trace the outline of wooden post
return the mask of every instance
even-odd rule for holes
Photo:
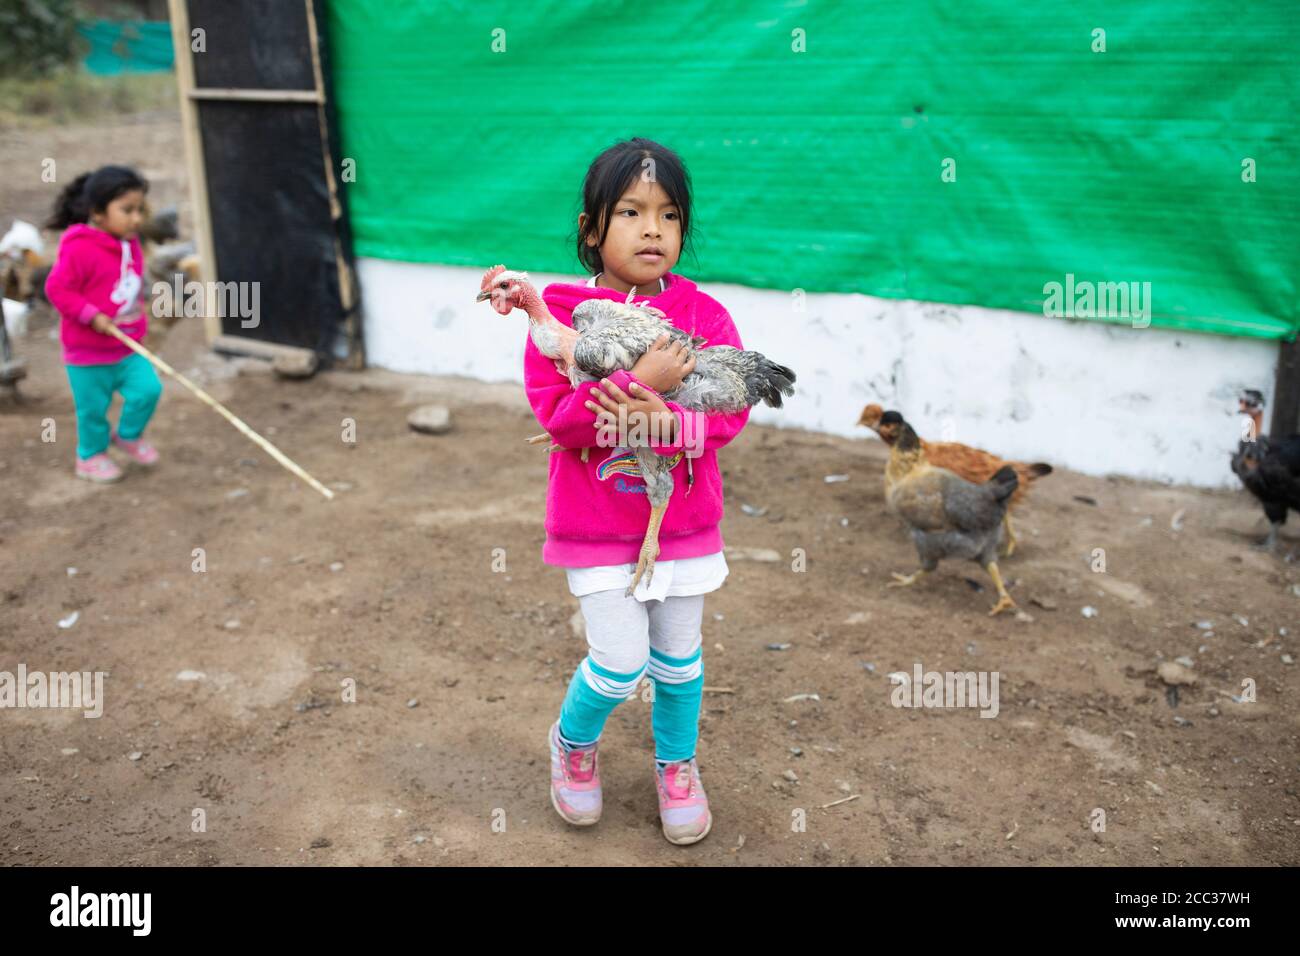
[[[1300,431],[1300,334],[1288,342],[1284,340],[1279,343],[1278,361],[1275,382],[1273,411],[1269,434],[1279,439]]]
[[[195,78],[187,0],[168,0],[173,39],[188,176],[190,183],[194,231],[203,282],[204,317],[206,337],[210,345],[222,332],[220,317],[216,315],[211,293],[218,276],[214,242],[211,227],[205,162],[197,112],[198,107],[192,95],[195,88]]]

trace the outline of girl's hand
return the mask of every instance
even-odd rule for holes
[[[109,335],[108,326],[116,325],[115,320],[103,313],[99,313],[92,319],[90,324],[92,329],[100,334]]]
[[[629,387],[633,394],[630,396],[608,379],[602,379],[599,387],[589,385],[594,399],[583,402],[587,408],[598,413],[595,424],[596,429],[619,427],[619,407],[626,407],[625,420],[629,429],[633,428],[638,421],[644,421],[649,434],[658,436],[664,443],[675,439],[676,418],[659,396],[642,388],[638,382],[633,382]]]
[[[664,333],[647,350],[629,371],[638,379],[660,393],[668,392],[677,387],[686,376],[694,369],[696,360],[681,341],[670,339],[669,333]]]

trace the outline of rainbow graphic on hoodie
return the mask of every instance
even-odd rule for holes
[[[597,478],[602,481],[613,475],[624,475],[642,477],[635,451],[627,450],[620,453],[615,452],[597,466]],[[669,461],[669,470],[676,467],[684,455],[684,451],[679,450]]]

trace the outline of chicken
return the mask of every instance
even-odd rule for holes
[[[921,443],[931,464],[951,471],[968,481],[982,483],[988,480],[1004,466],[1009,465],[1015,470],[1018,480],[1017,488],[1010,501],[1004,521],[1007,541],[1005,556],[1009,557],[1014,553],[1017,541],[1011,521],[1010,510],[1022,502],[1035,479],[1051,474],[1052,466],[1045,463],[1029,463],[1005,460],[983,450],[955,442],[928,442],[921,438]],[[857,424],[872,428],[888,446],[896,441],[902,417],[897,411],[883,411],[880,405],[872,403],[864,408]]]
[[[10,334],[20,336],[26,332],[25,315],[34,298],[43,290],[43,270],[47,273],[48,267],[44,257],[44,244],[38,227],[21,220],[15,220],[11,228],[0,240],[0,295],[9,300],[6,305]]]
[[[646,306],[628,305],[606,299],[587,299],[573,310],[573,325],[578,334],[573,357],[580,371],[598,379],[620,369],[630,369],[647,349],[666,332],[697,360],[694,368],[677,387],[663,395],[690,411],[735,413],[763,402],[776,409],[783,406],[783,396],[793,395],[795,373],[758,352],[725,345],[703,348],[703,340],[673,326],[661,311]]]
[[[575,388],[584,381],[598,380],[620,369],[629,370],[663,333],[682,343],[695,359],[694,369],[674,388],[661,395],[691,412],[737,413],[762,401],[772,407],[782,407],[784,396],[792,395],[796,373],[756,352],[723,345],[705,348],[703,340],[673,326],[662,311],[642,304],[633,305],[600,298],[584,300],[573,309],[571,329],[552,317],[524,273],[510,273],[499,265],[485,274],[478,300],[491,300],[494,309],[504,315],[519,306],[529,314],[531,338],[542,354],[556,359],[557,368],[568,375]],[[644,574],[647,584],[652,580],[654,564],[659,552],[658,533],[675,484],[671,472],[682,456],[663,457],[647,446],[631,448],[645,485],[651,512],[634,574],[626,593],[631,596]]]
[[[147,259],[147,270],[152,281],[171,283],[180,274],[182,283],[199,280],[199,262],[194,242],[180,239],[177,208],[172,204],[155,213],[151,210],[146,210],[149,216],[137,232]]]
[[[18,382],[26,376],[26,366],[24,360],[13,355],[11,348],[8,327],[8,313],[9,307],[6,300],[0,297],[0,384],[9,388],[15,401],[20,401],[21,397],[18,388]]]
[[[1300,511],[1300,433],[1276,441],[1261,434],[1264,399],[1258,390],[1245,390],[1240,397],[1240,410],[1251,417],[1254,429],[1241,441],[1231,460],[1232,469],[1249,492],[1259,500],[1270,523],[1270,529],[1265,539],[1256,546],[1261,549],[1271,550],[1275,547],[1279,529],[1286,521],[1288,510]]]
[[[965,558],[979,562],[996,585],[998,599],[989,616],[1017,607],[1005,588],[995,559],[1008,502],[1019,484],[1014,468],[1005,464],[983,483],[970,482],[949,470],[931,464],[921,441],[909,425],[900,419],[887,466],[887,505],[908,524],[922,567],[910,575],[894,574],[890,587],[913,585],[923,574],[934,570],[941,558]]]
[[[151,294],[156,292],[160,283],[172,287],[170,309],[150,309],[156,321],[151,322],[146,344],[156,350],[167,332],[175,325],[184,313],[184,306],[189,296],[196,293],[185,289],[187,284],[201,279],[200,265],[194,242],[180,240],[177,208],[172,204],[156,212],[146,205],[144,222],[137,232],[145,258],[145,268]]]
[[[141,243],[149,242],[156,246],[179,238],[178,211],[176,205],[170,205],[155,212],[146,202],[144,210],[144,221],[137,232]]]
[[[600,379],[619,369],[631,369],[639,358],[665,331],[697,360],[694,368],[677,387],[662,396],[693,412],[736,413],[764,401],[769,407],[782,408],[783,395],[792,395],[796,373],[759,353],[726,345],[703,348],[703,341],[673,326],[659,310],[602,299],[588,299],[573,309],[573,325],[579,334],[573,357],[580,371]],[[678,457],[664,458],[648,447],[633,447],[646,487],[652,513],[635,572],[627,593],[631,594],[644,572],[648,583],[652,578],[654,562],[658,554],[658,531],[675,485],[671,472]]]

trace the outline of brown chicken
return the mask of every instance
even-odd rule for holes
[[[1023,500],[1035,479],[1050,474],[1053,469],[1049,464],[1008,461],[983,450],[955,442],[929,442],[919,439],[931,465],[949,470],[970,482],[982,483],[987,481],[1004,466],[1011,465],[1018,479],[1017,487],[1009,503],[1005,521],[1007,541],[1006,556],[1010,557],[1014,553],[1017,541],[1010,519],[1010,510]],[[897,439],[904,419],[897,411],[884,411],[880,405],[873,403],[863,409],[858,424],[870,427],[888,445],[893,446]],[[889,489],[888,470],[886,476],[886,494]]]
[[[929,462],[920,441],[909,425],[901,420],[887,467],[887,504],[908,524],[922,567],[910,575],[894,574],[890,587],[913,585],[923,574],[934,570],[942,558],[964,558],[978,562],[990,574],[999,598],[989,615],[1016,608],[1005,586],[995,560],[1008,502],[1019,482],[1012,466],[1004,465],[986,482],[974,483]]]

